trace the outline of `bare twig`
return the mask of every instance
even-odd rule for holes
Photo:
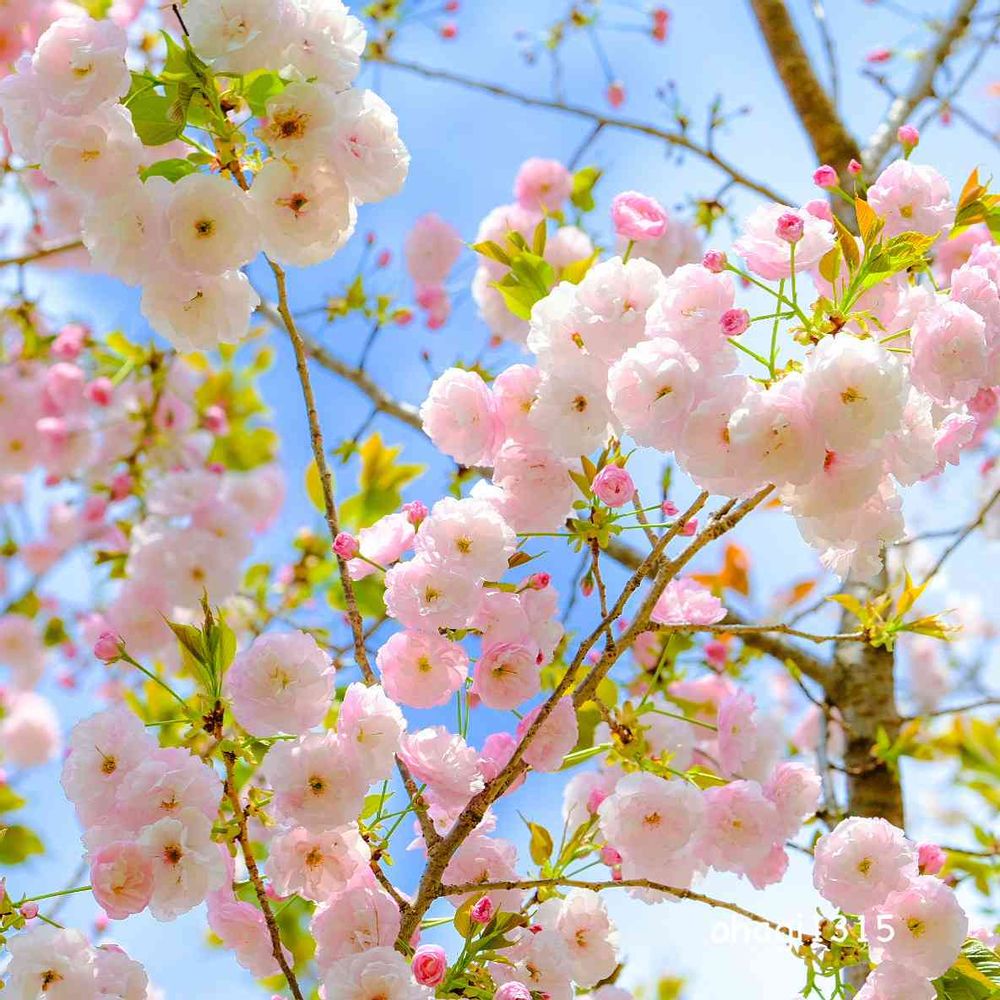
[[[303,995],[294,972],[289,963],[280,936],[280,932],[253,852],[248,830],[245,812],[236,787],[235,776],[235,756],[229,752],[224,752],[223,756],[226,772],[225,791],[232,807],[237,824],[237,840],[243,854],[249,877],[265,920],[272,946],[272,953],[286,980],[295,1000],[303,1000]]]
[[[997,489],[981,508],[976,518],[965,527],[952,543],[947,546],[923,580],[923,586],[927,585],[940,570],[947,560],[977,529],[983,525],[988,514],[1000,498],[1000,489]]]
[[[979,0],[958,0],[955,9],[939,34],[935,44],[930,47],[919,64],[909,86],[904,93],[892,101],[885,118],[875,130],[863,155],[862,161],[870,175],[877,173],[896,140],[896,134],[899,127],[906,122],[920,104],[934,94],[934,81],[939,69],[948,59],[955,44],[968,28]]]
[[[666,893],[678,899],[694,901],[716,908],[723,909],[765,926],[776,932],[809,945],[814,939],[814,935],[799,931],[748,910],[735,904],[686,889],[674,887],[646,879],[623,879],[619,881],[591,881],[561,878],[478,882],[456,885],[441,886],[439,896],[447,896],[494,891],[539,888],[581,888],[596,891],[618,888],[641,888]]]
[[[434,68],[388,56],[380,56],[377,61],[382,64],[432,79],[451,83],[516,102],[526,106],[548,109],[588,120],[601,127],[641,134],[659,140],[670,146],[684,150],[708,162],[737,184],[770,200],[788,203],[787,199],[763,182],[751,178],[711,150],[697,144],[686,135],[666,130],[650,123],[607,115],[591,109],[562,101],[543,98],[513,90],[505,86],[464,76],[445,69]]]
[[[48,258],[83,248],[81,239],[64,243],[51,245],[35,249],[13,257],[0,259],[0,269],[15,266],[24,266]]]

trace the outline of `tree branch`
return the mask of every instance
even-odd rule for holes
[[[249,877],[265,920],[272,946],[272,953],[286,980],[295,1000],[303,1000],[303,995],[294,972],[285,955],[278,926],[268,899],[266,890],[253,853],[247,826],[246,817],[235,783],[235,756],[229,752],[224,752],[223,756],[226,772],[225,791],[232,807],[237,824],[237,840],[243,854]]]
[[[967,30],[979,0],[958,0],[954,11],[938,36],[936,43],[929,48],[917,68],[910,85],[904,93],[892,101],[886,116],[874,132],[863,155],[862,160],[869,175],[876,174],[896,141],[896,133],[899,127],[906,122],[919,105],[934,94],[934,82],[937,72],[949,57],[955,44]]]
[[[585,107],[523,93],[504,86],[468,77],[448,70],[429,67],[387,56],[377,58],[376,62],[430,79],[443,81],[529,106],[556,111],[589,121],[603,129],[609,128],[644,135],[661,141],[673,147],[685,150],[709,163],[728,177],[731,181],[772,201],[788,203],[788,199],[763,182],[751,178],[710,149],[699,145],[684,134],[669,131],[651,124],[631,119],[610,116]]]
[[[813,147],[818,161],[832,166],[841,173],[851,159],[860,157],[858,144],[841,119],[833,102],[817,76],[784,0],[750,0],[751,7],[771,56],[772,61],[786,92]]]
[[[0,269],[15,266],[24,266],[53,256],[83,248],[84,244],[80,239],[60,244],[55,244],[29,251],[17,256],[0,259]]]
[[[618,888],[642,888],[666,893],[678,899],[699,902],[714,908],[723,909],[765,926],[776,932],[809,945],[813,942],[814,936],[778,923],[735,904],[686,889],[674,887],[646,879],[636,878],[617,881],[590,881],[562,878],[475,882],[459,885],[441,886],[439,896],[447,896],[494,891],[539,888],[581,888],[596,891]]]

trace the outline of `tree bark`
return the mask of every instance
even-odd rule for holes
[[[844,124],[833,101],[816,74],[784,0],[750,0],[750,4],[778,75],[814,150],[818,163],[832,166],[843,177],[850,161],[862,157],[859,144]],[[849,213],[850,206],[838,199],[834,199],[833,208],[839,218],[842,212]]]
[[[871,753],[883,730],[891,742],[898,736],[901,724],[895,696],[894,654],[883,648],[877,648],[865,643],[838,643],[835,650],[832,674],[827,687],[828,700],[840,710],[844,722],[846,745],[843,761],[847,776],[847,813],[852,816],[883,818],[905,830],[903,791],[898,775],[884,762]],[[852,584],[845,588],[863,602],[888,586],[888,576],[884,568],[873,586]],[[846,969],[847,982],[857,990],[865,983],[869,970],[865,964]],[[845,610],[841,618],[841,631],[856,627],[853,616]]]

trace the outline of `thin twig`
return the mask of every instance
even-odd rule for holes
[[[224,751],[223,756],[226,771],[225,792],[231,804],[237,824],[237,840],[241,848],[249,877],[265,920],[272,946],[272,953],[282,971],[295,1000],[303,1000],[303,995],[294,972],[287,960],[280,936],[280,932],[253,852],[248,831],[246,816],[235,784],[235,755]]]
[[[870,139],[862,160],[870,177],[877,173],[890,149],[897,141],[896,134],[899,127],[907,121],[919,105],[934,94],[934,80],[938,71],[949,57],[955,44],[968,28],[979,0],[959,0],[954,11],[939,34],[935,44],[930,46],[917,68],[909,86],[904,93],[892,101],[885,118],[876,129]]]
[[[15,266],[23,266],[60,254],[80,249],[84,246],[81,239],[59,244],[54,244],[29,251],[17,256],[0,259],[0,269]]]
[[[662,892],[683,900],[699,902],[714,908],[723,909],[765,926],[776,932],[809,945],[814,941],[814,935],[796,930],[732,903],[686,889],[674,887],[646,879],[623,879],[619,881],[590,881],[561,878],[475,882],[457,885],[441,886],[440,896],[449,896],[494,891],[539,888],[581,888],[596,891],[619,888],[641,888]]]
[[[376,60],[384,65],[416,74],[429,79],[445,81],[532,107],[544,108],[588,120],[603,127],[645,135],[684,150],[707,161],[736,183],[770,200],[790,204],[789,200],[764,183],[751,178],[712,151],[699,145],[685,135],[675,132],[671,132],[646,122],[610,116],[591,109],[562,101],[543,98],[513,90],[504,86],[464,76],[448,70],[430,67],[388,56],[381,56]]]

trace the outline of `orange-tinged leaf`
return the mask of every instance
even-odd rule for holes
[[[780,604],[785,607],[791,607],[800,602],[813,593],[817,585],[816,579],[806,579],[798,582],[780,594],[778,598]]]

